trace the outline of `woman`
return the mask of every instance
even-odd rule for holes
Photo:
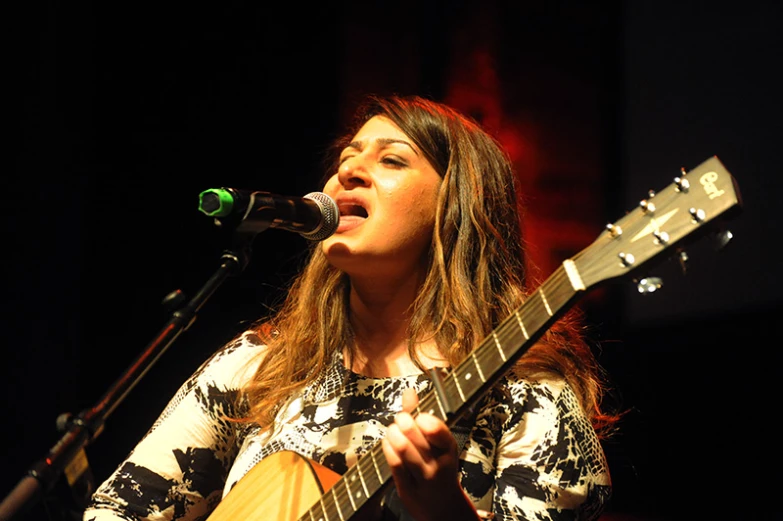
[[[491,387],[447,425],[448,401],[439,379],[468,357],[495,328],[525,302],[527,294],[515,179],[509,160],[495,140],[472,121],[447,106],[417,97],[370,97],[357,113],[356,125],[338,146],[339,156],[323,189],[340,207],[340,222],[335,234],[312,246],[307,265],[294,281],[280,310],[222,348],[184,384],[143,440],[96,493],[83,519],[205,519],[218,503],[227,504],[248,474],[271,456],[294,452],[340,475],[369,458],[371,467],[356,466],[360,481],[356,496],[373,494],[366,471],[388,469],[393,487],[375,496],[384,499],[379,515],[421,521],[450,519],[597,519],[610,494],[610,479],[599,440],[616,418],[601,411],[603,375],[587,344],[563,317]],[[323,503],[339,496],[333,488],[305,519],[344,519],[346,506],[337,506],[338,517],[330,518]],[[419,396],[437,397],[438,410],[417,408]]]

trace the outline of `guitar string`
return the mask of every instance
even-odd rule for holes
[[[367,496],[366,490],[372,488],[371,496],[377,493],[392,476],[384,455],[381,444],[377,443],[349,469],[333,486],[328,497],[332,497],[335,501],[320,501],[308,510],[310,519],[315,519],[312,514],[317,514],[317,507],[321,506],[321,511],[326,521],[339,518],[344,519],[342,512],[350,511],[356,513],[371,497]],[[515,322],[517,314],[522,314],[521,320],[524,324],[527,318],[533,318],[541,313],[545,306],[541,298],[533,300],[529,300],[503,321],[495,331],[496,336],[501,343],[502,357],[510,356],[506,352],[508,341],[519,339],[520,325]],[[486,369],[488,362],[493,362],[492,372],[504,364],[498,362],[499,355],[491,348],[492,340],[488,338],[473,352],[475,362]],[[547,293],[550,300],[560,302],[565,291],[556,291],[565,285],[561,283],[568,277],[560,267],[540,288],[554,284],[554,291]],[[435,394],[430,391],[421,400],[417,412],[425,410],[437,413],[435,406],[437,402]],[[455,370],[444,378],[445,385],[459,386],[455,379],[461,370],[467,370],[468,363],[460,363]],[[357,479],[362,486],[361,498],[351,491],[351,481],[356,485]],[[365,477],[368,473],[374,474],[379,486],[370,487]],[[434,414],[442,420],[448,420],[441,414]],[[551,317],[547,311],[543,324]],[[328,503],[330,507],[324,507],[322,503]],[[482,385],[487,381],[482,378]],[[531,299],[537,294],[531,295]]]
[[[503,357],[515,357],[517,346],[514,346],[514,352],[508,353],[508,345],[510,340],[518,340],[522,328],[517,319],[529,330],[532,326],[535,331],[539,331],[551,317],[548,311],[544,311],[545,306],[537,291],[519,308],[509,317],[503,321],[495,331],[503,349]],[[541,287],[540,291],[547,289],[545,293],[547,300],[553,303],[558,303],[556,309],[560,307],[559,303],[569,294],[563,289],[566,287],[570,288],[570,285],[566,286],[563,282],[569,278],[563,269],[559,268]],[[487,346],[478,352],[477,356],[485,362],[496,357],[495,350]],[[545,316],[544,320],[535,321],[531,320],[541,316]],[[526,337],[520,345],[527,341]],[[548,286],[552,286],[551,291]]]
[[[366,462],[372,460],[372,468],[365,468],[359,474],[359,479],[363,481],[363,476],[368,472],[375,474],[378,486],[372,486],[372,495],[378,492],[391,477],[391,474],[382,452],[381,444],[377,444],[363,456],[332,486],[329,497],[333,497],[335,501],[323,501],[329,504],[328,508],[317,502],[308,512],[312,515],[320,507],[326,521],[338,518],[343,519],[341,512],[347,511],[356,512],[371,498],[364,493],[358,498],[354,493],[352,503],[350,498],[351,491],[349,482],[359,468],[366,467]],[[364,487],[371,486],[364,480]],[[340,511],[334,511],[333,505]],[[352,505],[356,503],[357,509]]]

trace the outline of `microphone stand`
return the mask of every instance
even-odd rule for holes
[[[129,367],[92,408],[86,409],[74,417],[66,413],[58,417],[58,424],[65,433],[49,450],[47,454],[31,466],[24,476],[0,504],[0,521],[16,520],[35,503],[51,491],[64,471],[74,494],[82,497],[75,498],[79,508],[83,509],[95,488],[84,450],[102,431],[108,417],[181,333],[188,329],[195,321],[197,313],[227,277],[241,273],[249,262],[251,245],[256,233],[264,230],[256,228],[252,234],[238,232],[234,239],[234,247],[223,252],[219,268],[191,300],[179,309],[173,312],[171,318]],[[182,299],[182,293],[176,289],[164,301]]]

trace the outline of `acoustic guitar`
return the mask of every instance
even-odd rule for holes
[[[736,181],[717,157],[711,157],[689,172],[684,172],[660,193],[650,192],[639,206],[605,229],[592,244],[562,264],[513,314],[506,319],[464,360],[445,376],[433,373],[433,390],[420,398],[418,412],[426,411],[442,419],[450,426],[482,397],[571,305],[586,292],[615,279],[631,278],[645,268],[670,256],[709,232],[731,237],[719,224],[741,211],[742,202]],[[274,454],[261,461],[246,474],[217,506],[207,521],[247,521],[254,520],[295,521],[355,521],[376,519],[384,489],[391,483],[391,472],[382,451],[381,444],[377,444],[342,475],[288,450]],[[641,291],[655,290],[655,281],[637,280]]]

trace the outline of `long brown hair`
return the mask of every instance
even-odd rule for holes
[[[335,172],[337,154],[365,122],[380,114],[393,121],[420,149],[443,180],[438,197],[435,228],[429,255],[428,271],[414,303],[409,329],[409,355],[421,367],[414,348],[415,341],[433,334],[439,350],[453,368],[523,303],[527,292],[517,184],[511,162],[499,143],[473,120],[446,105],[420,97],[371,96],[358,108],[352,129],[335,145],[328,172]],[[255,326],[269,347],[252,383],[245,389],[251,409],[247,419],[258,423],[262,429],[270,428],[279,405],[294,392],[313,382],[331,361],[334,354],[344,350],[352,357],[354,343],[349,317],[348,298],[350,281],[347,276],[330,265],[320,247],[313,246],[303,270],[293,281],[277,314]],[[518,362],[520,370],[528,376],[559,375],[567,380],[599,432],[606,432],[614,419],[600,409],[605,387],[604,375],[591,349],[579,331],[579,321],[570,313],[557,321]]]

